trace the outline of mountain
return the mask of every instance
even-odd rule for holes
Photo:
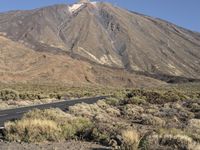
[[[40,79],[43,71],[49,68],[48,73],[43,75],[44,80],[53,78],[56,81],[80,81],[75,78],[81,78],[82,74],[86,73],[88,77],[83,76],[81,82],[87,79],[93,83],[103,84],[102,82],[108,84],[108,80],[113,84],[126,83],[122,80],[126,80],[127,84],[139,82],[135,77],[140,78],[141,83],[147,79],[157,83],[163,83],[153,79],[166,80],[165,78],[175,77],[183,79],[200,79],[200,33],[194,32],[177,26],[171,23],[158,19],[143,15],[119,8],[108,3],[83,1],[72,5],[56,5],[33,10],[21,11],[13,11],[0,14],[0,34],[2,39],[7,41],[6,47],[9,53],[6,57],[11,60],[6,62],[11,64],[10,69],[19,63],[19,67],[16,66],[13,73],[20,72],[23,76],[27,76],[27,80],[31,80],[28,74],[34,75],[34,79]],[[1,68],[0,72],[11,73],[2,69],[8,67],[3,58],[0,63]],[[60,71],[48,74],[52,68]],[[29,67],[21,71],[21,67],[25,66],[28,62]],[[88,68],[95,68],[95,71],[88,71]],[[22,56],[20,57],[10,57],[16,54]],[[39,73],[32,74],[31,69]],[[15,44],[24,48],[16,48]],[[65,74],[74,78],[72,79],[65,76]],[[69,68],[64,68],[65,65],[70,66]],[[4,54],[1,53],[1,57],[5,57]],[[25,55],[23,49],[26,49]],[[18,81],[15,77],[12,79]],[[3,41],[1,44],[5,44]],[[25,61],[25,64],[21,63]],[[100,81],[101,79],[106,81]]]
[[[49,83],[51,84],[56,83],[61,83],[74,86],[91,85],[117,86],[130,87],[143,86],[147,87],[160,85],[164,84],[163,82],[149,78],[144,76],[132,74],[122,69],[113,69],[102,66],[96,64],[92,64],[84,61],[71,58],[68,54],[63,53],[55,54],[47,52],[39,52],[31,49],[17,42],[11,40],[0,35],[0,81],[6,83],[12,84],[21,82],[22,83],[37,83],[44,84]]]

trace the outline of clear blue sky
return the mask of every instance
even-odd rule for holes
[[[200,0],[103,0],[101,1],[106,1],[127,9],[137,12],[145,14],[150,16],[157,17],[162,19],[167,20],[180,26],[196,31],[200,32]],[[31,9],[49,5],[61,3],[66,3],[70,4],[76,2],[76,0],[0,0],[0,12],[19,9]]]

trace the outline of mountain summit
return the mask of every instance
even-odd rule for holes
[[[75,61],[82,61],[90,65],[103,67],[106,69],[115,70],[123,70],[129,74],[137,73],[155,75],[163,75],[188,78],[200,78],[200,34],[177,26],[169,22],[136,13],[116,7],[108,3],[96,2],[91,2],[87,0],[81,0],[80,2],[72,5],[56,5],[43,8],[25,11],[13,11],[0,14],[0,31],[2,36],[33,50],[36,54],[45,53],[58,57],[64,55],[68,56]]]
[[[89,0],[79,0],[80,3],[89,3],[91,1]]]

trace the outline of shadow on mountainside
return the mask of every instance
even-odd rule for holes
[[[180,83],[189,83],[200,82],[200,79],[190,78],[180,76],[176,76],[164,74],[154,74],[146,72],[136,72],[136,74],[142,75],[156,79],[169,83],[173,84]]]

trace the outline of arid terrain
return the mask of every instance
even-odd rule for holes
[[[57,5],[25,11],[13,11],[0,14],[0,81],[9,83],[18,82],[62,83],[71,85],[90,84],[127,87],[140,86],[151,86],[164,84],[160,80],[167,82],[184,82],[198,80],[200,76],[200,42],[200,34],[187,30],[165,21],[125,10],[107,3],[97,2],[88,2],[86,3],[78,3],[71,5]],[[172,81],[169,79],[176,78]]]
[[[4,135],[5,141],[10,141],[11,143],[2,142],[0,145],[8,148],[14,145],[20,147],[24,147],[29,150],[29,146],[36,148],[39,146],[46,148],[52,148],[52,142],[58,142],[62,144],[56,148],[65,150],[63,146],[68,144],[72,140],[95,142],[108,148],[130,150],[140,149],[143,150],[180,150],[184,149],[189,150],[199,150],[200,146],[200,104],[199,102],[200,98],[199,85],[185,85],[183,86],[154,89],[148,89],[144,90],[138,89],[123,89],[119,90],[111,96],[94,104],[79,104],[70,107],[68,111],[64,112],[58,109],[37,110],[37,109],[27,113],[21,120],[13,122],[9,122],[5,124]],[[77,146],[87,150],[91,146],[101,147],[100,145],[86,144],[80,142]],[[27,147],[27,142],[31,144]],[[39,143],[36,145],[33,143]],[[70,147],[69,149],[74,149]]]
[[[76,98],[103,96],[108,97],[93,104],[82,103],[71,106],[64,111],[59,109],[49,109],[43,110],[35,109],[24,114],[21,119],[6,122],[0,133],[0,150],[36,150],[40,149],[55,150],[99,150],[103,149],[132,150],[200,150],[200,33],[188,30],[166,21],[123,9],[108,3],[83,0],[72,5],[62,4],[29,10],[19,10],[0,13],[0,110],[71,99]]]

